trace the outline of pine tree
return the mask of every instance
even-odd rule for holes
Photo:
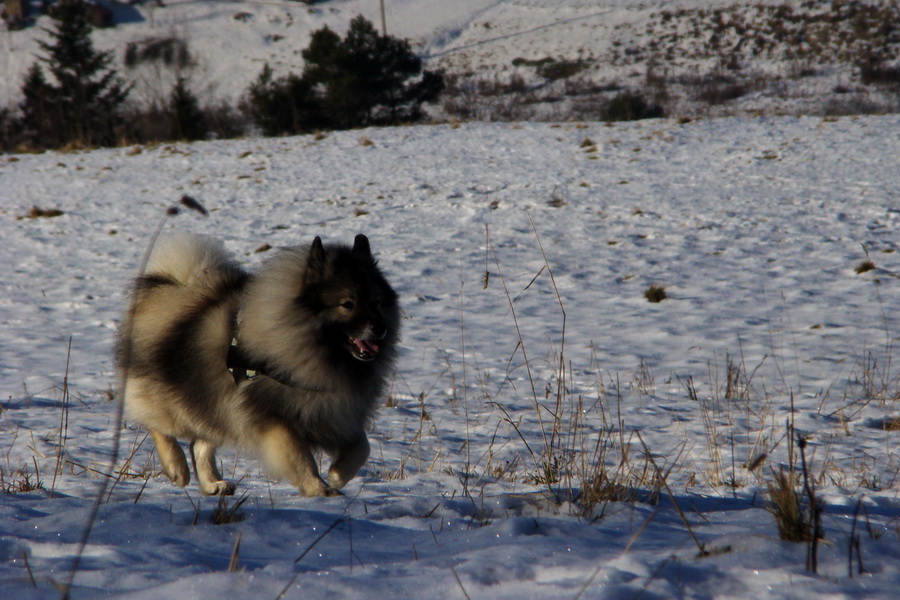
[[[62,122],[62,117],[59,113],[54,89],[48,82],[42,68],[38,63],[33,63],[27,73],[21,90],[24,98],[20,105],[21,115],[20,119],[22,134],[26,142],[33,146],[47,146],[54,147],[60,145],[60,134],[59,127]]]
[[[413,121],[421,118],[421,103],[436,100],[443,88],[443,76],[437,72],[422,70],[422,61],[412,51],[408,41],[378,33],[372,23],[360,15],[353,20],[343,40],[327,28],[315,32],[309,46],[302,54],[306,64],[303,78],[319,91],[323,107],[335,126],[341,128],[378,124],[394,124],[404,121]]]
[[[422,62],[412,51],[408,41],[380,35],[369,21],[360,16],[353,20],[344,39],[326,27],[314,32],[310,44],[301,54],[306,62],[302,77],[292,74],[275,80],[268,64],[249,90],[249,104],[254,122],[268,135],[305,132],[320,129],[343,129],[378,124],[393,124],[417,120],[422,117],[421,103],[436,100],[443,88],[443,77],[439,72],[422,71]]]
[[[267,63],[249,91],[249,104],[251,117],[264,134],[270,136],[301,133],[327,127],[319,114],[318,106],[313,97],[311,88],[304,79],[293,73],[274,80],[272,68]]]
[[[86,4],[81,0],[61,0],[53,9],[53,28],[46,30],[51,40],[39,43],[46,56],[39,57],[55,80],[56,84],[39,85],[38,75],[44,76],[33,67],[23,89],[30,86],[51,108],[48,112],[41,106],[33,106],[35,94],[30,99],[27,93],[22,108],[24,114],[43,115],[47,119],[43,128],[56,132],[56,140],[44,138],[37,143],[44,145],[75,142],[88,145],[107,145],[115,143],[121,124],[121,108],[131,88],[109,66],[113,59],[112,52],[95,52],[91,39],[92,28]]]
[[[179,77],[173,89],[169,102],[169,108],[172,118],[172,138],[183,140],[197,140],[204,139],[209,132],[204,114],[195,95],[190,91],[183,77]]]

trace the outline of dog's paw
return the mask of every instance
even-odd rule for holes
[[[345,495],[340,490],[326,485],[324,496],[329,497],[336,497]]]
[[[327,484],[320,479],[315,485],[303,487],[300,490],[303,496],[310,497],[330,497],[341,496],[344,494],[337,489]]]
[[[164,473],[176,486],[184,488],[190,481],[190,472],[186,467],[182,469],[164,469]]]
[[[229,496],[234,495],[237,486],[232,482],[223,480],[219,480],[207,484],[201,487],[201,491],[204,495],[211,496]]]
[[[334,469],[329,471],[327,481],[330,486],[336,490],[343,488],[346,484],[348,480],[344,478],[341,474]]]

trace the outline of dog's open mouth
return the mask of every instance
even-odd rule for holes
[[[374,359],[378,353],[380,349],[378,345],[378,340],[364,340],[348,337],[350,351],[355,358],[362,361],[370,361]]]

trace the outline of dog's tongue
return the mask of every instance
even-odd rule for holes
[[[377,354],[379,350],[379,346],[372,340],[364,340],[354,339],[353,342],[359,349],[363,353],[373,354]]]

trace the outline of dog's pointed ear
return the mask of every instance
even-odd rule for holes
[[[368,238],[362,234],[358,234],[355,238],[352,252],[364,258],[371,258],[372,256]]]
[[[316,236],[310,246],[307,257],[307,265],[306,276],[308,280],[311,277],[320,277],[324,272],[326,260],[325,250],[321,238]]]

